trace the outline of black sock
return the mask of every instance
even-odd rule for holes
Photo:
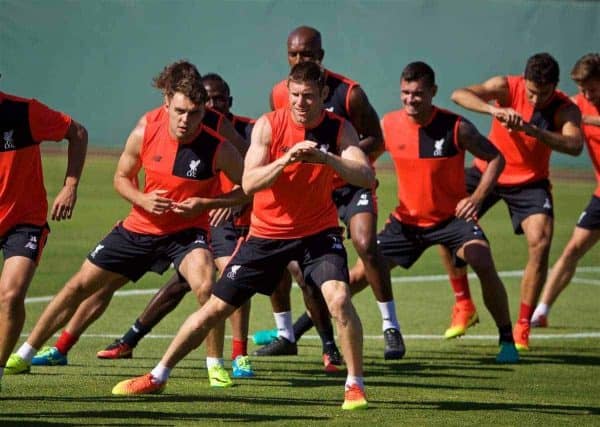
[[[127,332],[122,338],[121,340],[127,344],[133,349],[143,337],[151,331],[151,328],[144,327],[137,318],[134,324]]]
[[[333,328],[333,327],[330,321],[323,330],[318,332],[320,336],[322,343],[322,347],[324,354],[331,346],[336,347]]]
[[[514,340],[512,330],[512,325],[510,322],[509,324],[498,328],[499,334],[499,343],[505,342],[508,343],[514,343]]]
[[[294,334],[296,342],[309,330],[314,326],[313,322],[306,312],[297,319],[293,326]]]

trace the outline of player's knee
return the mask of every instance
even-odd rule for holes
[[[0,294],[0,307],[4,312],[11,313],[24,309],[24,305],[25,293],[19,289],[13,289],[9,288],[3,290]]]
[[[367,262],[373,263],[377,255],[377,250],[376,243],[370,235],[364,233],[358,236],[353,237],[353,244],[359,257]]]
[[[350,299],[350,293],[348,287],[344,283],[340,282],[336,282],[335,284],[329,284],[328,286],[336,287],[327,291],[327,305],[329,309],[331,316],[338,319],[342,318],[346,316],[351,304]]]
[[[206,303],[209,299],[211,295],[213,283],[212,280],[199,280],[191,286],[198,301],[202,305]]]

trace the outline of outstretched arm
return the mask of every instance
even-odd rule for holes
[[[65,137],[68,141],[68,153],[67,168],[63,187],[54,200],[51,211],[51,219],[59,221],[71,218],[77,199],[77,189],[80,179],[85,161],[87,151],[88,137],[87,131],[84,126],[73,120],[72,120]]]

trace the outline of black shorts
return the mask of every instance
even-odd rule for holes
[[[353,216],[359,213],[370,213],[377,216],[377,199],[372,190],[347,184],[332,191],[332,198],[337,209],[339,219],[346,225],[348,232],[348,237],[350,237],[350,221]]]
[[[147,271],[152,271],[161,275],[173,263],[177,270],[184,257],[191,251],[198,248],[209,249],[207,234],[205,230],[197,228],[187,229],[170,235],[160,236],[143,234],[132,232],[124,228],[122,224],[118,224],[89,254],[87,258],[90,262],[103,269],[120,274],[135,282],[141,278]]]
[[[578,219],[577,226],[578,227],[590,230],[595,230],[600,229],[600,197],[593,195],[589,203]]]
[[[478,213],[479,219],[493,206],[500,200],[504,200],[508,208],[513,228],[515,234],[523,234],[521,223],[528,217],[535,214],[544,214],[550,217],[554,217],[553,210],[553,202],[550,182],[546,179],[522,185],[506,186],[496,186],[484,201]],[[476,167],[472,167],[465,170],[467,191],[471,194],[475,189],[479,183],[481,178],[481,173]]]
[[[378,246],[383,256],[388,260],[407,269],[417,261],[425,250],[431,246],[439,244],[448,248],[452,254],[454,265],[462,268],[466,263],[456,255],[456,251],[469,241],[476,240],[488,241],[482,229],[474,222],[456,218],[452,218],[432,227],[420,227],[403,224],[391,214],[389,219],[384,228],[378,235]]]
[[[289,262],[293,260],[298,262],[306,282],[310,286],[320,287],[326,281],[335,280],[347,283],[349,279],[346,253],[343,243],[342,229],[335,227],[307,237],[296,239],[267,239],[250,236],[239,248],[230,261],[219,280],[213,287],[213,294],[230,304],[238,307],[242,305],[256,293],[268,295],[272,294]]]
[[[230,257],[234,252],[240,239],[244,239],[248,233],[248,227],[238,227],[234,225],[232,221],[229,220],[222,224],[216,227],[211,227],[211,245],[213,256],[216,259],[223,257]]]
[[[47,236],[50,230],[47,224],[39,226],[28,224],[19,224],[7,231],[6,234],[0,237],[0,248],[2,249],[4,260],[14,256],[21,256],[32,259],[37,265],[41,256],[47,240]]]

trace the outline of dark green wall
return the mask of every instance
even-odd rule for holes
[[[426,60],[437,70],[440,89],[436,102],[441,106],[454,108],[448,98],[452,89],[482,80],[492,75],[522,72],[526,58],[535,52],[548,51],[558,59],[562,67],[562,88],[571,94],[575,89],[567,74],[575,60],[585,53],[600,50],[600,3],[580,1],[484,0],[367,1],[164,1],[152,0],[126,1],[0,0],[0,87],[3,91],[36,98],[71,114],[88,127],[93,145],[120,146],[137,119],[143,112],[159,104],[161,96],[150,85],[152,77],[171,61],[185,57],[197,64],[202,74],[211,71],[220,73],[230,82],[234,96],[234,112],[257,117],[267,108],[267,96],[272,84],[285,76],[287,69],[285,42],[288,32],[297,25],[305,24],[317,27],[323,33],[326,67],[360,81],[380,114],[398,107],[398,76],[404,65],[412,60]],[[490,120],[466,112],[485,132]],[[589,164],[581,158],[579,164]]]

